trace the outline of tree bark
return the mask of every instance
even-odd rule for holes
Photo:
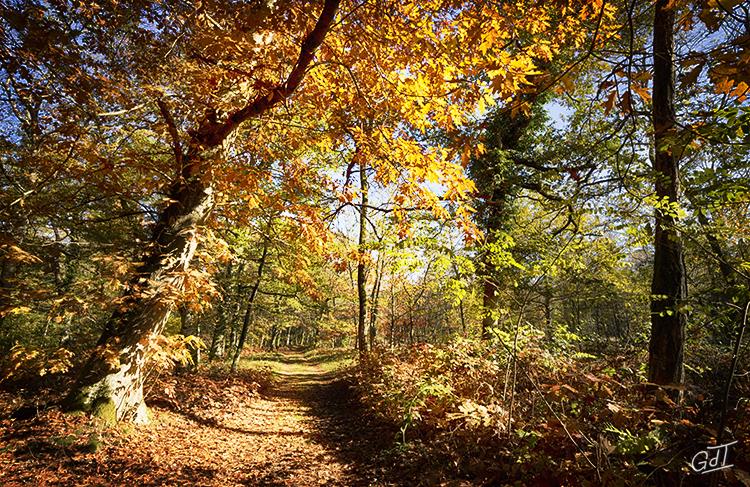
[[[385,265],[385,259],[381,252],[375,267],[377,270],[376,278],[371,294],[371,308],[369,328],[369,343],[370,349],[375,348],[375,342],[377,334],[377,322],[379,311],[379,305],[381,284]]]
[[[271,331],[269,338],[268,347],[269,350],[273,350],[276,348],[275,343],[276,345],[276,340],[278,333],[278,327],[275,325],[273,325]]]
[[[490,188],[490,200],[486,202],[483,212],[482,225],[485,232],[488,246],[496,242],[497,234],[507,227],[509,212],[508,198],[514,184],[507,175],[502,174],[503,167],[476,167],[476,177],[483,186]],[[492,261],[492,254],[488,251],[484,251],[481,258],[480,276],[483,283],[483,300],[484,316],[482,320],[481,338],[485,340],[492,338],[492,328],[497,325],[495,314],[499,304],[498,291],[500,287],[499,276],[499,271]],[[509,111],[501,114],[507,121],[494,143],[498,149],[505,151],[514,151],[520,149],[520,141],[531,122],[531,116],[526,114],[520,114],[513,116]],[[528,95],[527,101],[534,101],[535,95]],[[482,162],[477,162],[476,166],[481,166]]]
[[[164,211],[154,233],[153,249],[137,272],[124,299],[123,307],[111,316],[93,354],[89,359],[74,389],[66,400],[68,408],[89,411],[111,423],[119,420],[140,423],[149,422],[143,396],[143,383],[146,354],[151,336],[160,334],[172,311],[172,303],[164,296],[183,290],[185,277],[197,246],[196,230],[208,215],[213,205],[213,191],[197,177],[191,176],[176,183],[171,195],[173,202]],[[198,166],[197,162],[187,167]]]
[[[482,321],[481,338],[484,340],[489,340],[492,336],[492,329],[496,324],[496,320],[494,314],[498,306],[497,285],[493,279],[488,275],[484,276],[483,291],[483,301],[484,315]],[[489,273],[493,272],[493,270],[490,266]]]
[[[260,258],[257,271],[257,277],[248,297],[248,301],[243,319],[243,323],[237,347],[233,356],[231,367],[231,372],[236,372],[241,353],[245,343],[247,335],[253,312],[254,301],[258,292],[262,278],[268,251],[268,239],[264,238],[261,258]]]
[[[702,228],[714,259],[718,261],[720,276],[717,280],[712,274],[712,286],[715,290],[714,298],[723,303],[730,303],[736,299],[740,302],[747,302],[746,286],[742,286],[740,277],[735,271],[729,260],[716,231],[712,227],[712,222],[700,207],[694,195],[686,194],[686,196],[696,210],[698,221]],[[716,324],[714,328],[714,338],[722,344],[730,344],[735,334],[735,329],[742,320],[742,310],[737,308],[724,306],[711,306],[709,312],[712,319]]]
[[[208,168],[216,150],[220,149],[224,142],[243,122],[266,112],[290,96],[300,85],[317,49],[323,41],[331,26],[341,0],[326,0],[316,24],[303,41],[298,58],[286,80],[268,93],[263,93],[242,108],[228,115],[224,121],[218,121],[215,110],[209,109],[198,129],[188,132],[191,137],[187,153],[183,154],[176,125],[163,101],[157,102],[172,139],[172,148],[179,173],[169,192],[170,203],[159,215],[150,246],[125,295],[123,306],[111,316],[99,341],[76,384],[65,401],[66,409],[87,411],[104,418],[107,422],[126,421],[145,423],[148,419],[143,393],[144,369],[150,336],[161,333],[174,305],[165,297],[183,289],[185,278],[197,246],[196,231],[209,215],[213,205],[213,191],[208,178]]]
[[[396,325],[395,302],[395,295],[393,282],[390,287],[390,302],[389,337],[389,342],[391,350],[395,345],[395,331]]]
[[[482,301],[484,312],[481,331],[481,339],[488,340],[492,338],[492,328],[497,326],[496,312],[499,304],[499,298],[498,291],[500,287],[499,278],[499,271],[493,262],[491,252],[486,250],[482,255],[482,264],[481,269],[483,285]],[[484,230],[486,234],[487,244],[491,245],[496,241],[497,233],[506,227],[507,209],[506,199],[507,195],[505,188],[495,188],[492,192],[492,198],[486,210],[485,226]]]
[[[11,297],[13,288],[11,283],[16,271],[15,263],[10,260],[7,256],[3,256],[0,260],[0,330],[2,330],[7,312],[11,306]]]
[[[357,268],[358,315],[357,338],[358,348],[360,352],[366,352],[368,348],[366,315],[367,309],[366,277],[364,257],[364,249],[367,239],[367,232],[366,227],[367,223],[368,183],[366,173],[366,164],[360,155],[359,168],[359,173],[361,196],[361,203],[359,211],[359,248]]]
[[[223,357],[224,353],[225,335],[228,324],[232,314],[227,312],[228,304],[226,298],[232,295],[233,288],[238,286],[232,286],[233,265],[230,260],[226,270],[227,287],[224,291],[225,300],[218,310],[218,321],[215,325],[213,330],[211,344],[208,353],[208,360],[211,361],[215,360],[217,356]],[[243,272],[243,266],[241,265],[236,273],[238,282]]]
[[[649,381],[661,385],[680,385],[684,379],[683,363],[686,317],[680,306],[688,295],[681,238],[675,227],[676,219],[673,212],[657,208],[655,214],[654,267],[651,289],[651,337],[649,347]],[[655,151],[654,164],[656,197],[662,202],[677,204],[679,196],[679,167],[673,139],[675,135],[674,84],[674,37],[675,11],[669,0],[657,0],[655,7],[653,45],[654,71],[653,86],[653,122]]]

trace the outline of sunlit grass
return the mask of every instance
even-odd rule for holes
[[[326,373],[330,373],[350,367],[356,362],[356,351],[349,349],[315,349],[304,352],[261,352],[249,355],[241,360],[240,367],[253,368],[270,368],[274,373],[282,375],[300,375]]]

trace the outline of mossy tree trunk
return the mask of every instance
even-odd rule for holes
[[[326,0],[314,27],[302,42],[299,56],[285,81],[220,121],[215,110],[209,108],[198,129],[190,132],[188,147],[184,153],[176,125],[163,100],[158,101],[159,108],[169,130],[178,174],[169,191],[170,203],[160,214],[142,265],[137,269],[119,310],[111,316],[99,341],[77,382],[65,401],[66,409],[89,411],[106,419],[142,423],[149,421],[143,392],[145,366],[150,337],[161,332],[172,311],[173,303],[169,297],[182,290],[186,276],[197,246],[196,231],[208,216],[213,206],[213,191],[210,184],[208,168],[227,139],[245,121],[263,114],[289,97],[300,85],[317,49],[323,41],[338,10],[340,0]]]
[[[213,192],[211,186],[205,186],[199,178],[193,176],[177,185],[171,195],[173,202],[161,214],[160,222],[154,233],[153,248],[131,282],[121,308],[111,316],[94,352],[90,357],[73,391],[67,399],[67,408],[111,415],[114,407],[115,419],[143,423],[148,421],[143,395],[144,368],[150,337],[161,333],[172,311],[172,302],[166,297],[182,291],[186,274],[197,247],[196,229],[207,217],[213,205]]]
[[[472,162],[471,172],[485,199],[479,210],[480,224],[486,236],[485,249],[482,253],[479,275],[482,281],[482,301],[484,312],[480,337],[485,340],[492,338],[493,334],[492,329],[497,326],[497,311],[500,305],[501,273],[496,262],[497,256],[493,254],[493,247],[498,243],[498,239],[507,228],[512,209],[509,201],[516,187],[522,185],[514,171],[512,164],[516,164],[515,152],[521,148],[521,139],[529,127],[532,118],[528,115],[521,113],[514,116],[507,110],[497,114],[493,123],[496,127],[491,134],[490,146],[494,151],[487,156]],[[534,97],[529,95],[528,100],[533,101]]]

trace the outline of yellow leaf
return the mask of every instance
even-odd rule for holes
[[[640,98],[646,102],[649,102],[651,99],[651,95],[648,90],[644,87],[634,83],[634,84],[631,85],[632,90],[636,92]]]
[[[8,314],[12,314],[10,315],[17,314],[15,315],[28,314],[31,310],[31,308],[26,306],[21,306],[13,308],[12,308],[5,313]]]

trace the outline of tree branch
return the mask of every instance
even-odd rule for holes
[[[166,104],[160,97],[157,101],[158,106],[162,116],[167,124],[168,131],[172,140],[172,147],[179,172],[181,171],[183,160],[183,155],[178,132],[173,118],[170,113]]]
[[[339,7],[340,0],[325,0],[325,4],[313,30],[308,34],[302,44],[297,62],[285,82],[273,88],[269,94],[258,95],[251,103],[229,115],[225,122],[208,133],[197,133],[196,137],[201,143],[211,146],[219,145],[239,124],[270,109],[290,96],[298,87],[303,79],[307,69],[311,62],[317,49],[322,43],[330,28]]]

